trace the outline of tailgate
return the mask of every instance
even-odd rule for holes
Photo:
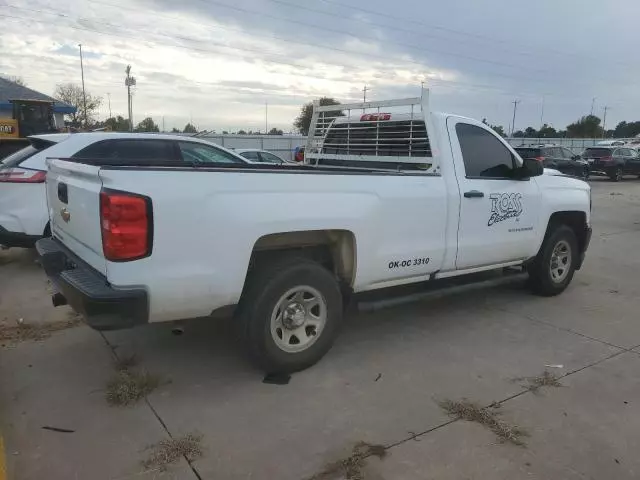
[[[52,235],[58,239],[77,256],[86,262],[99,272],[106,276],[106,262],[103,253],[100,219],[100,194],[102,183],[99,175],[100,167],[56,159],[48,159],[49,168],[46,181],[47,191],[47,197]]]

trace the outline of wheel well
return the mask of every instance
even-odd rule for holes
[[[50,222],[47,222],[47,223],[43,232],[43,237],[45,237],[46,238],[51,236],[51,231]]]
[[[571,228],[574,232],[578,241],[579,251],[583,252],[585,248],[587,236],[586,221],[586,216],[585,212],[577,211],[565,211],[561,212],[556,212],[550,216],[546,234],[547,236],[554,228],[560,225],[565,225]]]
[[[345,287],[352,287],[355,275],[355,268],[356,250],[355,237],[352,232],[345,230],[316,230],[312,231],[285,232],[266,235],[258,239],[253,248],[250,264],[250,269],[263,262],[271,261],[280,256],[296,254],[312,259],[323,265],[334,273]]]

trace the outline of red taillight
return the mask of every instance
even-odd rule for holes
[[[544,162],[545,157],[541,156],[537,156],[536,158],[535,156],[535,160],[537,160],[539,162]]]
[[[100,192],[100,216],[104,257],[111,261],[127,261],[142,258],[150,254],[152,237],[151,233],[152,223],[151,201],[146,197],[128,193],[111,191]]]
[[[33,170],[18,168],[9,168],[7,169],[0,170],[0,182],[5,183],[44,183],[46,178],[46,171]]]
[[[360,119],[362,121],[369,121],[390,120],[391,118],[391,114],[389,113],[378,113],[376,114],[363,114]]]

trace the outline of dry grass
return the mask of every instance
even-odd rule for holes
[[[164,439],[146,449],[151,451],[147,459],[142,462],[143,467],[148,470],[154,469],[162,471],[166,470],[168,465],[176,463],[180,458],[184,458],[188,461],[192,461],[202,457],[203,453],[201,444],[202,440],[202,434],[190,433],[181,437]]]
[[[540,388],[549,386],[554,387],[561,387],[562,385],[559,381],[559,377],[549,371],[545,370],[541,375],[530,377],[521,377],[513,379],[515,382],[519,382],[526,381],[527,383],[524,387],[534,393],[539,393]]]
[[[144,371],[140,372],[133,371],[125,368],[117,371],[107,384],[106,391],[106,399],[109,404],[113,406],[126,406],[135,403],[146,396],[154,390],[162,383],[161,378],[157,376]]]
[[[0,324],[0,342],[7,342],[10,344],[15,344],[27,341],[40,341],[49,338],[55,332],[79,326],[82,322],[82,318],[73,311],[67,320],[48,323],[37,324],[21,323],[17,323],[13,325]]]
[[[345,458],[327,465],[323,471],[310,478],[310,480],[329,480],[334,479],[359,480],[365,480],[365,475],[363,469],[367,458],[371,456],[375,456],[379,458],[384,458],[387,453],[386,448],[382,445],[374,445],[364,442],[360,442],[353,447],[351,455]]]
[[[498,410],[499,406],[495,405],[489,408],[482,407],[472,402],[466,400],[460,401],[444,400],[438,402],[439,406],[446,411],[451,418],[464,420],[481,424],[493,432],[498,438],[501,443],[508,442],[520,446],[524,446],[525,444],[522,438],[530,435],[524,429],[518,426],[510,424],[500,419]]]
[[[129,370],[131,368],[135,367],[138,363],[138,358],[134,353],[129,355],[124,355],[117,357],[114,363],[114,366],[117,371]]]

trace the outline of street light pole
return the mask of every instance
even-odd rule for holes
[[[132,105],[131,90],[131,86],[136,86],[136,79],[130,75],[131,69],[131,65],[127,65],[125,71],[126,73],[125,84],[127,88],[128,110],[129,128],[130,131],[133,131],[132,114]]]
[[[85,124],[85,128],[87,128],[88,124],[87,111],[87,107],[85,87],[83,64],[82,45],[78,43],[80,55],[81,73],[82,84],[84,115]]]
[[[109,118],[112,118],[111,104],[110,101],[110,93],[107,93],[108,99],[109,116]]]

